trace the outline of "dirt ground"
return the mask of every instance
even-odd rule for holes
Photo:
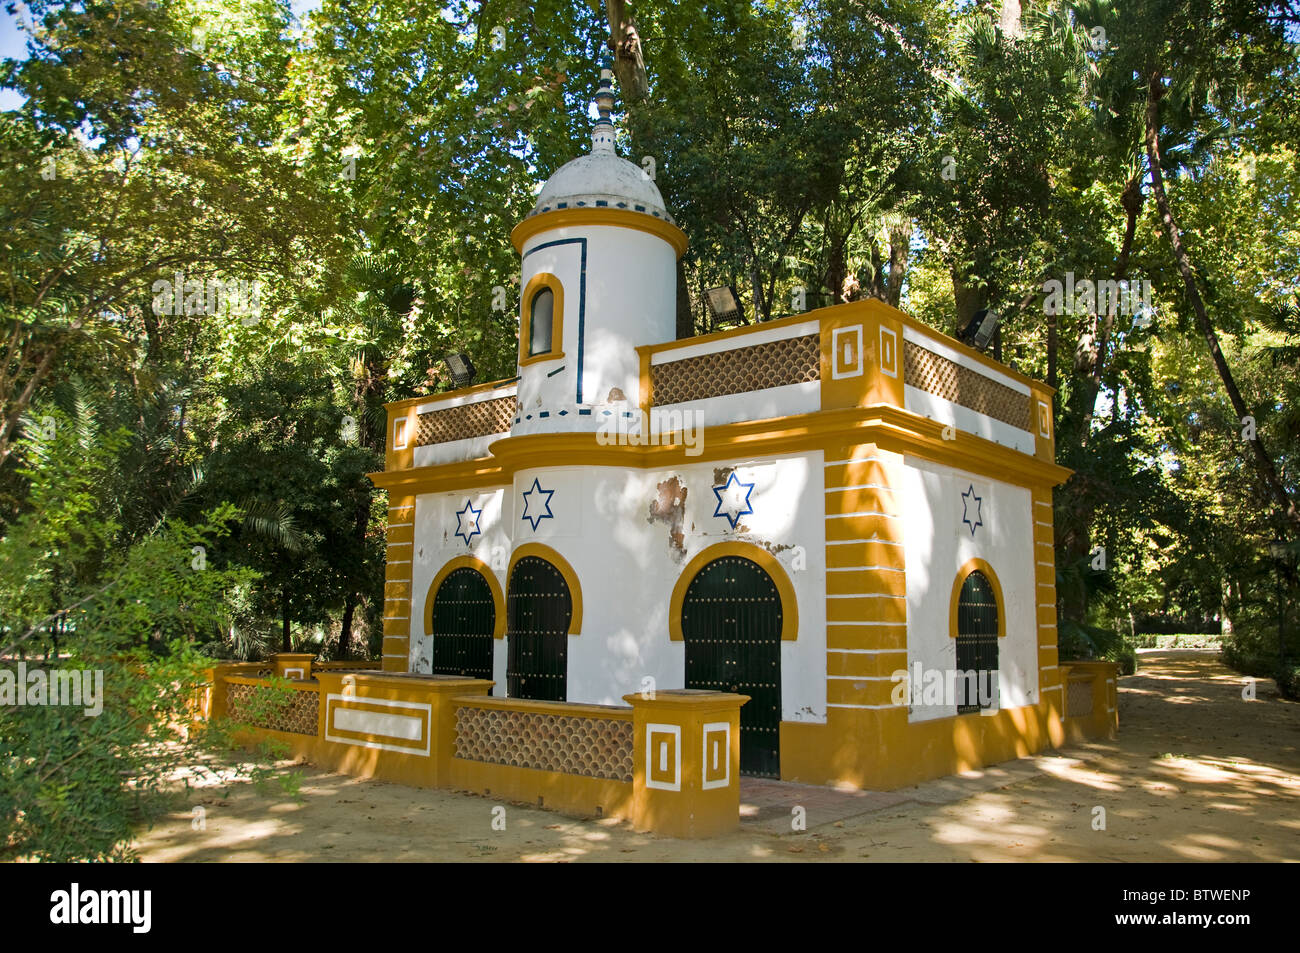
[[[138,837],[141,859],[152,862],[205,861],[789,861],[1300,861],[1300,705],[1281,698],[1271,680],[1256,682],[1257,701],[1242,700],[1243,678],[1223,667],[1214,651],[1171,650],[1140,653],[1138,674],[1120,680],[1120,735],[1114,742],[1088,744],[894,792],[843,792],[779,782],[749,781],[742,788],[742,829],[725,837],[695,843],[636,833],[626,823],[605,819],[578,820],[535,808],[506,804],[506,831],[494,830],[492,810],[502,803],[489,798],[366,781],[306,768],[300,801],[258,793],[245,781],[202,788],[194,803],[205,809],[202,826],[188,813],[175,815]],[[791,830],[794,806],[806,810],[807,830]],[[1094,830],[1095,807],[1105,808],[1105,830]]]

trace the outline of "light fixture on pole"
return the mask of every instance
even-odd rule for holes
[[[705,290],[704,297],[709,309],[713,316],[715,326],[721,325],[725,323],[745,323],[744,311],[732,286],[719,286]]]
[[[1274,562],[1274,566],[1276,582],[1276,596],[1278,604],[1278,642],[1279,680],[1282,676],[1282,669],[1285,664],[1285,641],[1284,637],[1285,615],[1285,593],[1283,585],[1283,572],[1289,552],[1289,548],[1285,540],[1277,538],[1270,541],[1268,545],[1270,555]]]
[[[443,360],[457,388],[469,387],[476,377],[476,370],[473,363],[468,354],[461,352],[452,352],[444,355]]]
[[[978,310],[968,323],[958,333],[958,339],[979,351],[983,352],[992,340],[1000,321],[1000,317],[996,312],[986,309]]]

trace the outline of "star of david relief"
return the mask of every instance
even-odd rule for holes
[[[473,536],[480,534],[479,519],[483,510],[474,508],[471,501],[467,499],[464,507],[456,513],[458,525],[455,535],[463,539],[468,547]]]
[[[756,484],[740,482],[733,470],[725,485],[712,487],[718,502],[713,517],[723,517],[728,520],[731,528],[735,529],[741,516],[754,513],[750,500],[750,496]]]
[[[974,536],[977,527],[984,525],[981,518],[982,498],[974,495],[973,484],[968,487],[968,491],[961,494],[963,501],[963,515],[962,522],[970,527],[972,537]]]
[[[540,485],[539,478],[535,478],[532,487],[523,493],[524,505],[523,519],[529,521],[535,532],[540,524],[541,520],[555,517],[550,507],[551,498],[556,491],[543,489]]]

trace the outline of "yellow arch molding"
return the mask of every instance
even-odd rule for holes
[[[982,558],[971,558],[964,563],[958,571],[954,581],[950,598],[949,627],[950,637],[957,638],[957,628],[958,608],[962,586],[967,577],[974,571],[982,572],[990,581],[997,604],[998,638],[1006,637],[1006,604],[999,578],[989,563]]]
[[[424,612],[424,630],[427,635],[432,635],[432,622],[434,598],[443,581],[454,571],[461,568],[470,568],[479,572],[485,579],[491,592],[495,615],[493,637],[500,638],[504,636],[506,624],[506,606],[503,592],[500,583],[495,574],[486,563],[470,555],[462,555],[453,558],[442,567],[433,579],[426,596]]]
[[[702,550],[688,562],[680,574],[672,592],[669,610],[669,631],[671,641],[682,641],[681,612],[686,592],[692,580],[705,565],[721,557],[736,556],[751,560],[765,570],[776,586],[781,602],[783,619],[781,637],[782,641],[795,641],[798,634],[798,609],[794,588],[783,566],[768,550],[756,545],[735,540],[711,545]]]
[[[572,611],[568,634],[579,635],[581,631],[583,608],[582,593],[577,574],[567,560],[554,549],[541,543],[529,542],[520,545],[512,552],[507,572],[507,586],[517,562],[524,557],[531,556],[543,559],[555,566],[564,578],[570,590]]]
[[[564,291],[560,280],[552,273],[540,272],[530,279],[521,296],[520,334],[519,339],[519,367],[539,362],[563,358],[563,335]],[[534,355],[529,353],[531,337],[532,301],[539,291],[549,288],[554,294],[551,343],[550,350]]]

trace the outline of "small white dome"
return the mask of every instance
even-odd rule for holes
[[[554,173],[541,190],[529,217],[552,211],[580,208],[615,208],[648,215],[675,225],[653,180],[640,166],[617,156],[614,150],[614,128],[609,118],[613,102],[612,71],[603,68],[596,103],[600,117],[593,126],[592,152],[571,160]]]
[[[577,157],[564,165],[548,180],[539,195],[530,216],[559,209],[603,207],[623,209],[650,215],[675,224],[666,209],[660,191],[642,168],[610,152],[595,151],[590,154]]]

